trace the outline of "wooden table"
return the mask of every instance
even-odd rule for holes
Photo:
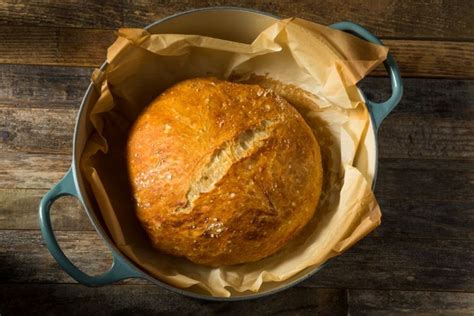
[[[0,2],[0,315],[11,315],[31,311],[56,314],[113,313],[124,314],[137,313],[150,314],[171,312],[196,314],[223,313],[235,314],[256,313],[355,315],[404,313],[474,315],[474,79],[474,12],[471,1],[291,1],[246,1],[238,3],[227,1],[89,1],[85,4],[74,3],[25,1],[17,3]],[[120,27],[142,27],[158,19],[176,12],[209,5],[239,5],[269,12],[285,17],[296,16],[324,24],[345,20],[361,23],[383,39],[395,55],[404,77],[405,94],[399,106],[382,125],[379,139],[380,163],[376,193],[383,212],[383,224],[370,235],[303,284],[278,294],[254,301],[233,303],[212,303],[188,298],[165,290],[141,280],[129,280],[105,287],[89,288],[78,284],[61,269],[46,249],[38,228],[37,208],[41,196],[62,177],[69,166],[75,117],[92,72],[105,59],[106,49],[114,40],[114,30]],[[99,273],[107,269],[111,260],[106,248],[92,228],[78,202],[72,198],[64,198],[54,205],[53,223],[60,243],[68,256],[89,274]],[[382,100],[390,94],[388,78],[380,67],[360,85],[371,99]]]

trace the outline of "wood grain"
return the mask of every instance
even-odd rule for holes
[[[342,255],[333,259],[319,272],[302,284],[307,287],[373,289],[425,290],[450,291],[474,291],[474,270],[466,263],[474,261],[474,241],[388,238],[366,238]],[[39,231],[15,230],[2,230],[0,234],[0,274],[2,283],[69,283],[74,282],[57,264],[44,246]],[[56,236],[62,248],[71,260],[89,274],[95,275],[106,271],[111,261],[109,251],[95,232],[58,231]],[[142,280],[133,280],[134,284],[147,282]]]
[[[358,316],[359,315],[385,315],[389,316],[396,315],[442,315],[465,316],[474,314],[474,293],[433,292],[409,291],[403,291],[357,290],[350,290],[348,293],[348,307],[349,305],[348,315]]]
[[[387,199],[382,196],[379,200],[383,215],[382,225],[373,232],[372,236],[388,238],[414,238],[474,240],[474,233],[471,227],[474,227],[474,202],[464,201],[436,201],[401,199]],[[38,209],[39,201],[47,191],[43,189],[0,189],[0,215],[0,229],[12,229],[21,230],[38,228]],[[86,230],[93,230],[84,210],[76,198],[70,197],[62,197],[52,205],[52,220],[55,231]]]
[[[460,114],[454,116],[441,117],[437,114],[429,114],[421,116],[419,114],[393,113],[384,123],[380,131],[379,144],[380,158],[417,158],[474,159],[474,113]],[[1,137],[0,148],[6,152],[49,153],[71,154],[73,136],[77,109],[31,109],[0,107],[0,117],[5,118],[0,123],[0,132]]]
[[[78,108],[82,98],[90,82],[90,77],[93,70],[89,68],[63,67],[39,66],[11,65],[0,65],[0,106],[7,105],[12,105],[16,107],[74,107]]]
[[[469,113],[460,113],[447,115],[438,113],[431,113],[421,115],[417,113],[394,113],[390,115],[382,125],[380,129],[380,137],[378,142],[380,151],[380,158],[414,158],[465,159],[474,159],[474,112]]]
[[[345,291],[336,289],[293,288],[262,299],[237,302],[210,302],[189,298],[160,288],[152,285],[134,285],[106,286],[98,288],[88,288],[84,286],[71,284],[63,285],[31,285],[27,286],[9,284],[0,288],[0,299],[3,303],[0,309],[4,314],[20,314],[31,310],[43,314],[70,314],[72,310],[75,315],[91,314],[96,315],[124,314],[155,315],[246,315],[250,312],[254,314],[273,315],[346,315],[347,308]],[[27,305],[23,304],[25,300],[29,301]]]
[[[420,159],[413,160],[407,159],[380,159],[375,194],[380,197],[394,199],[428,200],[433,201],[474,201],[474,192],[473,188],[474,180],[474,173],[473,162],[464,160]]]
[[[384,198],[440,201],[474,201],[474,192],[472,185],[474,181],[473,161],[453,160],[439,160],[381,159],[379,163],[379,170],[376,191],[376,195]],[[30,154],[0,153],[0,188],[49,188],[61,178],[69,167],[71,160],[69,155],[41,154]]]
[[[107,47],[112,44],[115,39],[114,30],[94,29],[54,28],[43,27],[39,28],[31,27],[0,26],[0,63],[15,64],[31,64],[94,67],[101,65],[106,58]],[[470,42],[436,41],[426,40],[387,39],[384,43],[391,49],[404,77],[428,77],[463,78],[474,78],[474,66],[472,62],[474,55],[474,43]],[[370,74],[376,76],[386,76],[386,72],[381,65]]]
[[[77,109],[56,109],[34,108],[0,108],[0,115],[3,119],[0,122],[0,128],[2,139],[0,145],[0,149],[4,152],[8,151],[36,153],[39,152],[71,154],[72,144],[72,139],[77,113]]]
[[[71,157],[68,155],[59,155],[31,154],[23,153],[20,155],[16,153],[0,152],[0,188],[6,189],[9,188],[34,188],[49,189],[63,177],[71,165]]]
[[[385,198],[383,194],[378,194],[378,199],[382,212],[382,224],[374,231],[373,236],[384,237],[417,238],[450,239],[474,239],[474,202],[470,201],[435,201],[408,199],[399,198],[397,199],[391,199]]]
[[[89,1],[85,2],[79,1],[67,1],[63,2],[53,1],[36,1],[0,1],[0,25],[31,26],[35,26],[82,27],[86,28],[91,27],[112,28],[116,28],[122,25],[122,1]]]
[[[34,284],[26,286],[22,284],[9,284],[1,286],[0,295],[2,302],[1,311],[7,314],[27,312],[31,310],[44,314],[62,314],[66,313],[81,314],[87,313],[98,314],[128,314],[153,315],[159,314],[202,315],[220,314],[233,315],[243,315],[251,311],[256,314],[301,315],[356,315],[397,315],[402,314],[432,315],[441,313],[445,315],[471,315],[474,311],[474,293],[379,290],[351,290],[347,291],[335,289],[321,289],[296,287],[274,295],[260,299],[242,302],[206,302],[185,297],[152,285],[126,285],[91,288],[74,284]],[[28,305],[23,304],[26,298]]]
[[[474,112],[474,81],[470,80],[438,79],[403,78],[404,88],[404,94],[399,104],[391,114],[398,113],[412,113],[421,116],[435,113],[441,117],[455,116],[458,114],[469,114]],[[369,77],[364,79],[358,84],[368,99],[378,102],[382,102],[388,99],[391,94],[390,81],[386,78],[373,78]]]
[[[283,17],[297,17],[324,24],[329,24],[346,20],[362,24],[377,35],[385,37],[422,38],[470,39],[474,39],[474,21],[469,13],[469,4],[462,0],[448,1],[430,1],[408,2],[402,0],[362,1],[348,1],[340,0],[334,1],[312,0],[296,1],[287,0],[277,1],[262,1],[248,0],[236,2],[232,1],[198,1],[194,0],[178,1],[162,1],[158,2],[142,0],[143,1],[128,1],[124,6],[124,25],[142,27],[159,19],[181,11],[211,6],[229,5],[256,9]]]
[[[344,254],[331,260],[325,268],[303,283],[304,286],[376,289],[428,290],[437,291],[459,291],[474,292],[474,271],[469,263],[474,262],[474,242],[470,241],[450,240],[438,240],[395,238],[365,238]]]
[[[38,208],[41,198],[46,194],[47,190],[41,189],[0,189],[0,229],[39,229],[38,220]],[[94,230],[80,202],[74,197],[64,196],[54,202],[51,209],[51,218],[53,227],[55,231],[64,230],[78,230],[82,231],[89,230]]]
[[[113,30],[93,29],[56,28],[40,27],[22,27],[0,26],[0,63],[6,63],[52,65],[83,66],[96,67],[100,66],[105,60],[108,46],[112,44],[116,37]]]
[[[0,105],[8,105],[36,107],[78,106],[89,83],[93,68],[40,66],[14,65],[0,65]],[[474,80],[434,79],[405,78],[403,80],[405,87],[404,94],[400,104],[394,112],[408,112],[426,114],[434,112],[444,115],[469,112],[474,112]],[[390,94],[390,84],[387,78],[372,78],[368,77],[361,82],[360,86],[369,99],[376,101],[385,101]]]
[[[404,79],[405,88],[403,97],[399,105],[388,117],[381,126],[379,133],[379,157],[384,158],[416,158],[445,159],[449,158],[456,159],[474,159],[474,138],[474,82],[470,80],[463,81],[442,79]],[[391,93],[389,80],[380,78],[365,78],[359,86],[369,99],[378,102],[386,101]]]
[[[84,27],[116,28],[122,25],[142,27],[159,19],[178,12],[196,8],[223,5],[231,5],[256,9],[284,17],[294,16],[325,24],[348,20],[360,23],[373,30],[377,30],[377,35],[387,37],[439,38],[474,39],[474,32],[473,21],[470,17],[465,1],[459,0],[446,2],[442,1],[432,1],[409,3],[400,0],[396,1],[383,0],[376,3],[363,1],[354,1],[348,2],[341,0],[328,2],[320,0],[316,1],[262,1],[248,0],[239,2],[229,1],[189,1],[127,1],[123,3],[114,1],[89,1],[85,4],[81,2],[58,3],[51,1],[46,2],[34,1],[20,3],[16,2],[2,2],[0,9],[0,25],[29,26]]]
[[[423,40],[384,40],[384,44],[389,47],[401,71],[402,77],[427,77],[458,78],[474,78],[474,42],[468,42],[437,41]],[[380,76],[386,76],[386,71],[383,66],[379,66],[369,75]]]
[[[0,282],[3,283],[70,283],[75,281],[66,274],[51,255],[45,245],[43,239],[39,230],[0,230],[0,239]],[[107,271],[112,262],[111,254],[107,247],[95,231],[85,232],[64,232],[56,231],[55,236],[61,248],[68,258],[83,271],[90,275],[98,275]],[[146,283],[143,279],[140,283]]]
[[[1,65],[0,70],[4,70],[0,76],[0,91],[5,92],[0,94],[0,117],[4,118],[0,123],[1,142],[0,148],[7,151],[36,153],[35,152],[70,154],[72,146],[72,137],[77,108],[88,83],[89,69],[41,66]],[[423,79],[405,79],[405,95],[400,104],[382,125],[379,136],[380,158],[474,159],[474,80]],[[363,81],[361,88],[371,100],[379,101],[387,99],[390,94],[390,85],[388,79],[376,78],[368,78]]]

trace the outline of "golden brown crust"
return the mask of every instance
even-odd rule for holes
[[[318,202],[322,183],[322,170],[319,146],[312,132],[297,111],[283,99],[256,85],[245,85],[209,78],[199,78],[181,82],[164,92],[149,105],[136,121],[130,133],[127,146],[128,167],[133,193],[137,207],[137,215],[155,247],[166,253],[186,257],[194,262],[212,266],[229,265],[255,261],[275,253],[300,231],[313,215]]]

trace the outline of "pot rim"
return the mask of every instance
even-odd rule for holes
[[[78,142],[82,132],[80,123],[94,88],[93,82],[89,84],[82,101],[76,119],[73,140],[73,154],[71,168],[63,179],[44,196],[40,204],[40,226],[47,245],[51,253],[65,271],[81,283],[92,285],[100,285],[109,283],[122,279],[132,277],[147,279],[153,283],[171,291],[195,298],[214,301],[238,301],[259,298],[285,290],[311,277],[329,262],[329,260],[321,266],[314,266],[308,267],[294,276],[292,280],[287,283],[283,283],[275,288],[261,292],[224,297],[215,297],[209,294],[202,294],[170,285],[152,276],[145,270],[139,267],[121,252],[112,240],[93,210],[87,206],[91,205],[81,182],[79,166],[80,153],[78,151]],[[114,263],[109,271],[102,276],[96,277],[90,277],[81,272],[67,259],[54,238],[49,217],[49,209],[53,201],[58,197],[67,194],[76,196],[80,199],[84,206],[85,211],[94,228],[104,241],[111,251],[114,259]],[[369,164],[374,164],[374,172],[372,186],[374,188],[378,164],[377,135],[377,129],[382,120],[398,102],[402,92],[402,85],[395,96],[393,71],[398,74],[399,85],[401,85],[398,70],[394,61],[391,66],[392,86],[394,93],[389,101],[386,101],[385,112],[378,116],[374,116],[375,110],[369,106],[375,104],[367,99],[359,88],[359,91],[368,108],[370,115],[371,126],[370,130],[374,141],[373,146],[375,160]],[[213,7],[190,10],[172,15],[159,20],[145,27],[146,30],[166,21],[182,16],[205,11],[238,11],[271,17],[279,20],[277,16],[256,10],[244,8],[228,7]],[[106,60],[99,69],[104,70],[107,65]],[[372,41],[379,40],[362,28],[366,32],[373,37]],[[335,28],[345,29],[340,24]],[[387,112],[387,106],[392,106]]]
[[[120,251],[96,217],[94,212],[91,212],[84,204],[84,208],[89,218],[95,229],[113,251],[118,252],[128,264],[132,266],[143,274],[143,278],[148,280],[171,291],[195,298],[214,301],[238,301],[255,299],[280,292],[290,288],[306,280],[315,274],[329,263],[333,259],[330,259],[320,266],[310,266],[299,272],[300,276],[290,282],[264,292],[258,292],[240,296],[240,295],[225,297],[217,297],[210,295],[202,294],[173,286],[152,276],[145,270],[139,267],[125,255]],[[249,9],[229,6],[223,7],[215,7],[201,8],[182,12],[171,15],[147,25],[144,29],[148,30],[157,25],[180,16],[189,15],[199,12],[206,11],[220,11],[220,10],[249,12],[271,17],[277,19],[281,18],[271,14],[253,9]],[[80,156],[76,158],[76,146],[79,135],[79,119],[94,87],[91,82],[81,103],[77,117],[74,133],[73,150],[73,160],[71,168],[73,172],[75,187],[80,188],[78,181],[79,163]],[[374,151],[375,159],[374,176],[372,185],[372,189],[374,188],[378,165],[378,154],[376,134],[376,129],[372,112],[368,111],[370,114],[370,119],[375,140],[375,146]],[[99,69],[103,70],[106,68],[108,64],[106,60]],[[364,102],[367,100],[363,92],[358,88]],[[81,197],[84,195],[79,190]]]

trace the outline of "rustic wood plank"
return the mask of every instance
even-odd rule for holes
[[[0,188],[46,188],[50,188],[62,178],[71,165],[71,157],[68,155],[53,155],[17,153],[0,152]]]
[[[88,85],[93,68],[40,66],[12,65],[0,65],[0,105],[6,105],[42,107],[73,106],[78,107]],[[447,115],[474,112],[474,80],[434,79],[405,78],[403,80],[405,87],[404,94],[401,102],[394,112],[408,112],[420,114],[438,113]],[[373,78],[369,77],[363,80],[360,86],[369,99],[376,101],[384,101],[390,94],[390,84],[387,78]]]
[[[378,194],[378,201],[382,210],[382,224],[374,231],[373,236],[384,237],[417,238],[452,239],[474,239],[474,202],[464,201],[435,201],[404,199],[387,199],[382,194]]]
[[[474,81],[470,80],[439,79],[403,78],[404,88],[404,94],[399,104],[392,113],[412,113],[421,116],[434,113],[438,114],[440,117],[461,114],[468,114],[474,112]],[[391,94],[390,81],[386,78],[377,78],[370,77],[363,79],[359,84],[359,86],[369,100],[380,102],[387,100]]]
[[[13,105],[17,107],[74,107],[78,108],[85,92],[90,82],[90,79],[93,69],[89,68],[63,67],[39,66],[11,65],[0,65],[0,106],[5,105]]]
[[[0,238],[2,242],[0,246],[0,260],[1,264],[0,283],[24,282],[49,283],[68,283],[75,282],[60,267],[53,258],[46,247],[43,239],[39,230],[0,230]],[[96,232],[62,232],[58,231],[55,235],[62,249],[72,262],[82,269],[86,273],[93,275],[98,275],[108,270],[112,261],[110,252]],[[20,268],[20,264],[25,266]],[[139,283],[145,283],[144,280]]]
[[[444,315],[474,315],[474,293],[433,292],[411,291],[403,291],[357,290],[350,290],[348,293],[348,307],[349,305],[348,315],[358,316],[359,315],[388,315]]]
[[[67,27],[87,27],[114,28],[121,26],[123,21],[122,12],[122,1],[69,1],[65,2],[49,1],[36,1],[4,1],[0,2],[0,25],[50,26]]]
[[[398,107],[382,125],[379,135],[380,158],[474,159],[474,81],[470,80],[407,79],[404,97]],[[32,78],[28,78],[29,71],[23,66],[3,65],[5,80],[0,80],[0,91],[6,91],[0,99],[0,115],[4,119],[0,123],[0,130],[2,137],[1,148],[7,151],[61,153],[70,154],[72,137],[76,112],[76,108],[87,85],[88,80],[83,70],[79,68],[31,67]],[[390,91],[388,80],[383,79],[367,78],[361,85],[362,90],[373,100],[384,100],[388,98]],[[51,94],[58,97],[53,104],[50,100]],[[20,108],[31,106],[42,109],[29,109]],[[50,68],[54,75],[48,75]],[[54,76],[59,72],[58,79]]]
[[[44,314],[85,313],[101,314],[105,313],[138,313],[142,315],[154,315],[164,313],[203,315],[216,314],[241,315],[250,310],[261,314],[297,315],[347,315],[380,315],[419,314],[429,315],[441,313],[452,315],[471,315],[474,311],[474,293],[378,290],[348,290],[347,304],[344,290],[295,287],[283,292],[261,299],[242,302],[210,302],[192,299],[151,285],[127,285],[90,288],[73,284],[54,285],[50,284],[9,284],[1,286],[0,293],[2,300],[1,311],[5,313],[23,313],[33,310]],[[29,304],[23,304],[26,298]]]
[[[470,80],[405,79],[405,94],[399,106],[383,124],[380,133],[380,157],[413,157],[467,159],[473,157],[472,137],[474,125],[472,117],[474,106],[470,100],[474,99],[474,82]],[[57,107],[70,106],[77,107],[89,81],[90,69],[40,66],[31,67],[16,65],[1,65],[0,70],[0,104],[15,105],[15,107]],[[75,111],[64,111],[65,115],[55,115],[55,111],[47,110],[37,117],[24,111],[17,115],[12,109],[2,109],[3,117],[7,115],[18,116],[19,122],[12,120],[4,120],[2,131],[3,148],[16,146],[11,138],[17,133],[20,139],[29,140],[29,144],[38,144],[37,150],[68,153],[71,147],[72,123]],[[368,78],[360,86],[370,99],[383,100],[390,94],[388,80],[382,79]],[[33,120],[56,122],[59,139],[47,143],[45,139],[39,140],[33,137],[42,133],[21,135],[21,130],[25,133],[31,128],[39,128]],[[28,148],[28,142],[20,145],[26,151],[35,149]],[[25,121],[20,117],[28,117],[33,121]],[[63,144],[62,148],[56,145]]]
[[[443,113],[433,113],[420,115],[419,113],[392,113],[380,128],[380,136],[379,141],[380,157],[385,158],[423,158],[446,159],[474,159],[474,112],[469,113],[460,113],[447,115]]]
[[[379,170],[376,191],[376,195],[383,198],[443,201],[474,201],[474,191],[471,186],[474,181],[473,161],[456,160],[429,160],[419,159],[415,160],[405,159],[381,159],[379,163]],[[49,188],[61,178],[70,166],[71,158],[67,155],[0,153],[0,188]]]
[[[400,37],[474,39],[473,22],[469,14],[469,3],[461,0],[447,2],[435,1],[415,3],[407,3],[403,1],[392,1],[386,0],[379,2],[375,6],[373,3],[336,1],[329,3],[322,1],[292,1],[264,2],[248,0],[238,3],[227,1],[216,3],[209,1],[182,1],[176,2],[128,1],[123,4],[124,8],[122,17],[122,3],[114,1],[90,1],[86,4],[79,2],[60,3],[52,2],[30,2],[26,3],[8,2],[2,2],[0,9],[0,25],[32,26],[117,28],[124,24],[128,26],[144,26],[166,16],[185,10],[216,5],[236,5],[264,11],[284,17],[295,16],[326,24],[337,22],[343,20],[350,20],[361,23],[381,36]]]
[[[191,315],[244,315],[251,311],[256,314],[275,315],[316,315],[347,315],[346,295],[344,290],[302,288],[298,287],[257,300],[234,302],[212,302],[194,299],[150,285],[134,285],[108,286],[93,288],[72,284],[64,285],[17,285],[9,284],[1,287],[0,292],[1,305],[0,310],[4,313],[8,314],[12,313],[16,314],[31,311],[47,314],[100,314],[129,314],[152,315],[162,314]],[[23,303],[27,300],[28,304]]]
[[[421,38],[474,39],[474,22],[470,13],[470,5],[468,1],[458,0],[446,2],[440,1],[413,2],[386,0],[374,2],[360,1],[330,1],[317,0],[293,1],[289,0],[277,1],[263,1],[247,0],[238,2],[230,1],[198,1],[192,0],[159,2],[143,0],[139,1],[127,1],[124,5],[124,26],[143,26],[175,13],[196,8],[220,5],[224,6],[229,5],[256,9],[283,17],[298,17],[324,24],[328,24],[348,20],[362,24],[377,35],[384,37]]]
[[[392,54],[397,62],[403,77],[432,77],[455,78],[473,78],[474,76],[474,43],[470,42],[432,41],[426,40],[384,40],[384,44],[389,47]],[[383,66],[379,66],[369,75],[379,76],[387,74]]]
[[[388,289],[454,291],[474,291],[474,268],[468,263],[474,261],[474,241],[385,238],[366,238],[341,256],[335,258],[319,272],[302,284],[307,287],[373,289]],[[39,231],[15,230],[2,230],[0,234],[0,274],[2,283],[70,283],[74,281],[62,271],[44,246]],[[110,255],[106,247],[95,232],[58,231],[56,235],[61,246],[74,263],[90,274],[98,274],[106,270],[110,263]],[[134,280],[134,284],[146,282],[142,280]]]
[[[375,194],[379,197],[395,199],[429,200],[436,201],[474,201],[474,174],[473,161],[432,159],[428,160],[422,159],[380,159]]]
[[[0,63],[35,64],[50,65],[96,67],[102,64],[106,57],[106,49],[115,39],[114,30],[93,29],[16,27],[8,26],[0,26]],[[468,42],[435,41],[423,40],[395,40],[389,39],[384,42],[392,51],[399,65],[403,76],[459,78],[474,78],[474,66],[472,62],[474,55],[474,43]],[[370,74],[373,76],[386,76],[386,72],[381,65]]]
[[[22,27],[0,26],[0,63],[38,64],[45,65],[60,65],[97,67],[101,65],[106,58],[106,52],[108,47],[112,44],[116,37],[113,30],[91,29],[86,29],[34,27]]]
[[[383,158],[421,158],[444,159],[448,158],[457,159],[472,159],[474,155],[474,82],[470,80],[463,81],[440,79],[413,79],[404,79],[405,90],[403,98],[398,106],[383,123],[379,132],[379,156]],[[388,99],[391,93],[389,80],[380,78],[366,78],[360,85],[368,99],[379,102]]]
[[[382,237],[445,239],[455,239],[474,240],[474,202],[464,201],[435,201],[400,199],[387,199],[380,196],[379,201],[383,215],[382,224],[373,232],[371,236]],[[43,189],[0,189],[0,229],[38,229],[38,209],[39,201],[47,191]],[[78,200],[72,197],[62,197],[52,205],[52,222],[55,230],[93,230],[84,210]]]
[[[0,189],[0,229],[38,229],[38,206],[42,197],[46,194],[47,190],[41,189]],[[78,230],[82,231],[87,230],[94,230],[80,202],[75,197],[66,196],[58,199],[53,205],[51,209],[51,217],[54,230]]]
[[[394,113],[383,123],[379,136],[380,158],[433,158],[456,159],[474,159],[474,112],[454,115],[447,115],[432,113],[423,115],[412,113]],[[73,109],[20,108],[0,107],[0,117],[5,118],[0,123],[1,138],[0,149],[11,152],[46,153],[59,153],[70,154],[77,110]]]
[[[2,137],[2,141],[0,144],[0,150],[4,151],[25,152],[34,153],[38,152],[59,153],[71,154],[72,150],[72,137],[74,130],[77,113],[76,109],[65,108],[61,109],[31,108],[10,108],[0,107],[0,116],[2,119],[0,122],[0,129]]]
[[[437,240],[394,238],[365,238],[344,254],[331,260],[325,268],[303,283],[304,286],[373,289],[433,290],[438,291],[461,291],[474,292],[474,268],[470,263],[474,262],[474,242],[457,240]]]

